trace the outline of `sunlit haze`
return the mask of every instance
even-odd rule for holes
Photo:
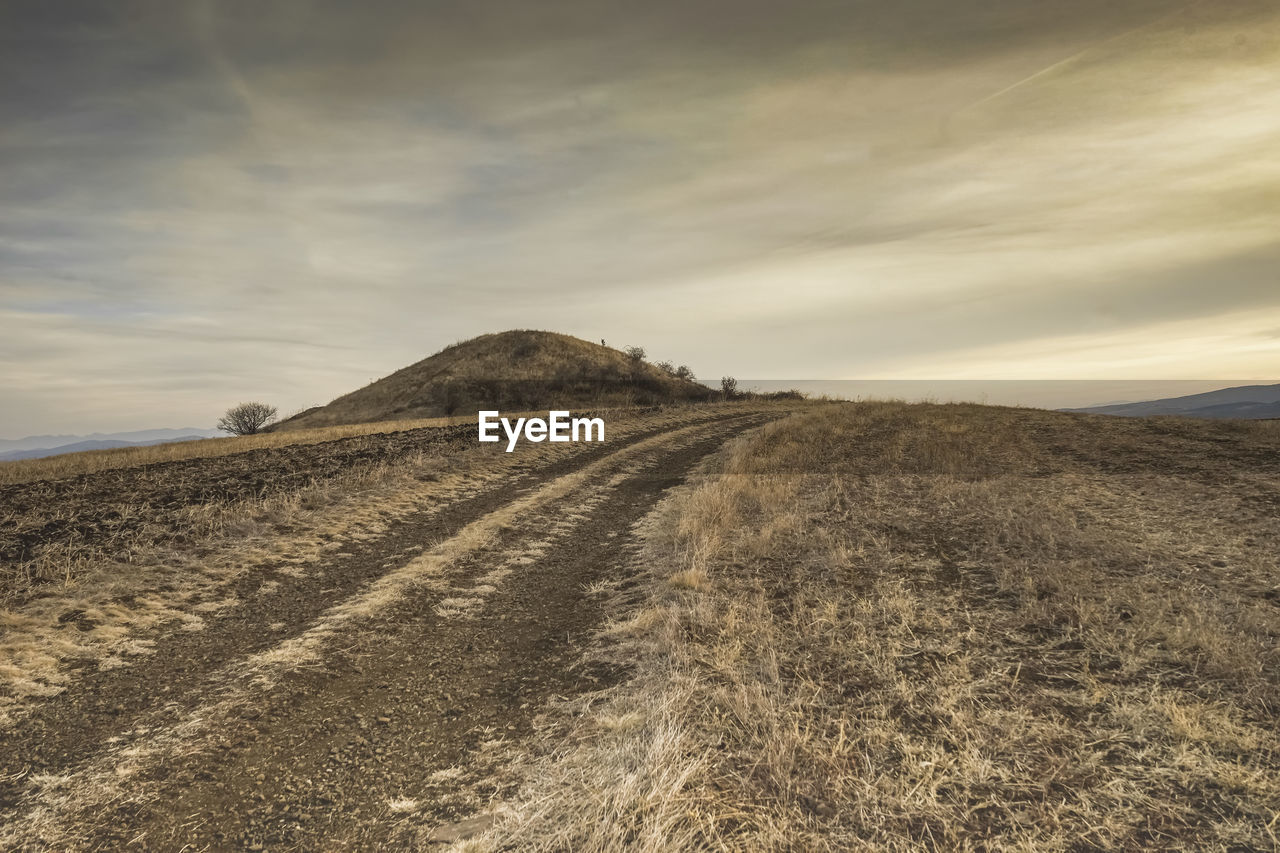
[[[550,329],[619,346],[635,344],[711,379],[726,374],[769,380],[1197,380],[1189,390],[1280,378],[1280,11],[1273,2],[1196,3],[1137,0],[838,2],[587,2],[350,3],[346,2],[60,4],[10,1],[0,7],[0,202],[0,434],[204,425],[237,399],[268,399],[286,413],[325,402],[465,337],[511,328]],[[1103,389],[1056,401],[1039,393],[1035,405],[1083,405],[1112,399]]]

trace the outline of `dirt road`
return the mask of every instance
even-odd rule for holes
[[[672,431],[635,435],[555,462],[477,494],[400,519],[377,538],[353,544],[305,574],[272,577],[272,595],[249,596],[264,578],[240,577],[244,604],[208,618],[200,631],[172,630],[155,638],[155,653],[127,668],[85,672],[66,691],[41,703],[17,728],[0,736],[0,849],[365,849],[429,838],[431,826],[466,819],[503,794],[504,774],[494,769],[512,756],[546,702],[607,683],[620,674],[581,667],[577,648],[601,622],[601,604],[591,585],[625,574],[632,551],[632,526],[702,458],[731,438],[781,413],[731,411]]]

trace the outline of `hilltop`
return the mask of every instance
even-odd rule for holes
[[[624,352],[567,335],[545,331],[516,330],[479,336],[452,346],[322,406],[305,411],[278,424],[278,430],[463,414],[481,409],[520,410],[572,407],[620,406],[707,400],[713,392],[694,380],[681,378],[642,360],[633,359]]]

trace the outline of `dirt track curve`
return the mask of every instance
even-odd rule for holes
[[[247,596],[243,605],[211,618],[201,632],[174,631],[157,638],[156,653],[128,669],[86,672],[65,692],[44,702],[15,729],[0,735],[0,849],[63,850],[377,849],[407,843],[405,812],[414,827],[462,820],[502,792],[484,764],[529,733],[534,716],[552,699],[599,687],[620,674],[581,666],[579,649],[602,620],[601,604],[588,585],[625,575],[634,546],[632,527],[700,460],[730,439],[778,414],[731,412],[665,432],[643,433],[556,461],[475,495],[403,518],[378,538],[355,544],[266,597]],[[264,579],[240,578],[245,593]]]

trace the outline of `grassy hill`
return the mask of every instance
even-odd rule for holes
[[[293,429],[471,413],[479,409],[524,410],[557,407],[590,407],[707,400],[713,392],[699,382],[678,378],[647,362],[634,360],[621,351],[563,334],[541,331],[517,330],[484,335],[456,344],[321,407],[307,410],[280,423],[276,429]]]

